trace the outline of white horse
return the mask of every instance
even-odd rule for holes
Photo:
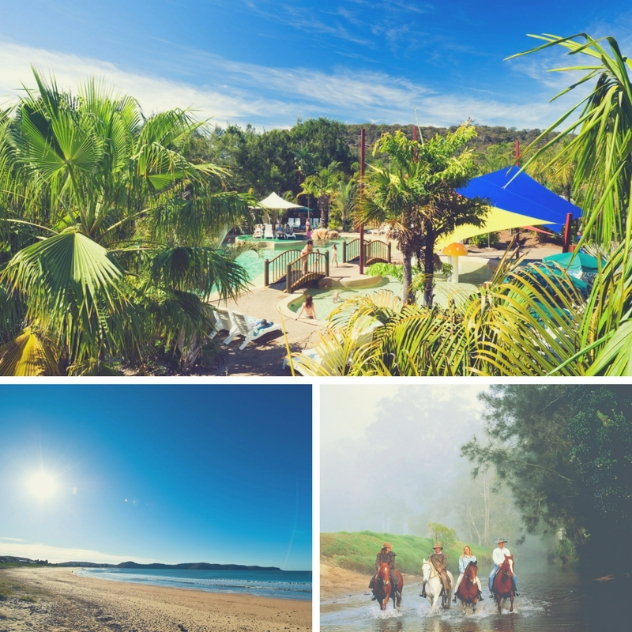
[[[434,613],[437,603],[441,602],[441,606],[445,609],[449,609],[452,589],[454,585],[452,573],[446,571],[450,581],[451,588],[448,594],[441,597],[442,585],[440,577],[432,564],[424,559],[422,567],[422,573],[425,586],[426,596],[430,603],[431,607],[431,612]]]

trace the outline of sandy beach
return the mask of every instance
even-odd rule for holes
[[[70,568],[21,568],[0,570],[0,577],[15,584],[15,594],[0,602],[0,632],[85,632],[272,632],[281,631],[306,632],[312,629],[312,602],[255,597],[248,595],[229,595],[192,590],[142,585],[89,578],[75,575]]]

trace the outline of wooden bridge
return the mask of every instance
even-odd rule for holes
[[[391,244],[378,240],[371,241],[365,239],[364,246],[364,265],[368,266],[378,262],[387,263],[391,263]],[[347,242],[343,242],[342,247],[342,262],[350,262],[360,257],[360,239],[358,238]]]
[[[301,250],[285,250],[272,259],[264,261],[264,285],[268,286],[279,282],[285,279],[286,283],[285,292],[292,293],[298,289],[323,278],[329,275],[329,252],[322,253],[314,252],[301,256]]]

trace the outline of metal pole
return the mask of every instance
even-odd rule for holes
[[[269,260],[265,258],[264,263],[264,287],[267,287],[269,284]]]
[[[567,213],[566,217],[565,228],[564,240],[563,247],[563,253],[569,252],[571,227],[572,215],[571,213]]]
[[[362,205],[363,192],[364,188],[365,162],[365,129],[361,127],[360,136],[360,205]],[[360,275],[364,274],[364,225],[360,224],[360,252],[359,271]]]
[[[291,284],[292,264],[287,264],[286,271],[286,293],[290,293]]]
[[[329,277],[329,251],[325,251],[325,276],[328,277]]]

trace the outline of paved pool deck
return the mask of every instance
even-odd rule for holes
[[[283,369],[283,362],[287,354],[286,343],[283,332],[274,332],[255,341],[240,352],[239,348],[243,340],[240,336],[228,345],[223,344],[221,334],[216,337],[219,345],[219,349],[215,364],[218,368],[209,375],[226,376],[281,376],[292,377],[289,369]],[[283,283],[267,287],[262,287],[262,278],[259,278],[250,291],[241,295],[237,299],[225,302],[211,301],[214,305],[238,311],[253,317],[265,319],[281,325],[281,316],[277,307],[280,300],[286,296]],[[311,347],[321,324],[305,319],[297,320],[285,318],[284,323],[291,352],[299,352]],[[522,249],[528,261],[541,260],[543,257],[561,252],[561,246],[548,246]],[[359,275],[359,266],[354,263],[341,264],[337,267],[330,265],[330,277],[337,279]],[[503,257],[504,251],[484,248],[478,249],[470,247],[471,255],[498,261]],[[392,241],[392,257],[394,261],[401,260],[401,255]],[[341,234],[342,237],[355,238],[358,234]],[[370,234],[367,238],[376,238]]]

